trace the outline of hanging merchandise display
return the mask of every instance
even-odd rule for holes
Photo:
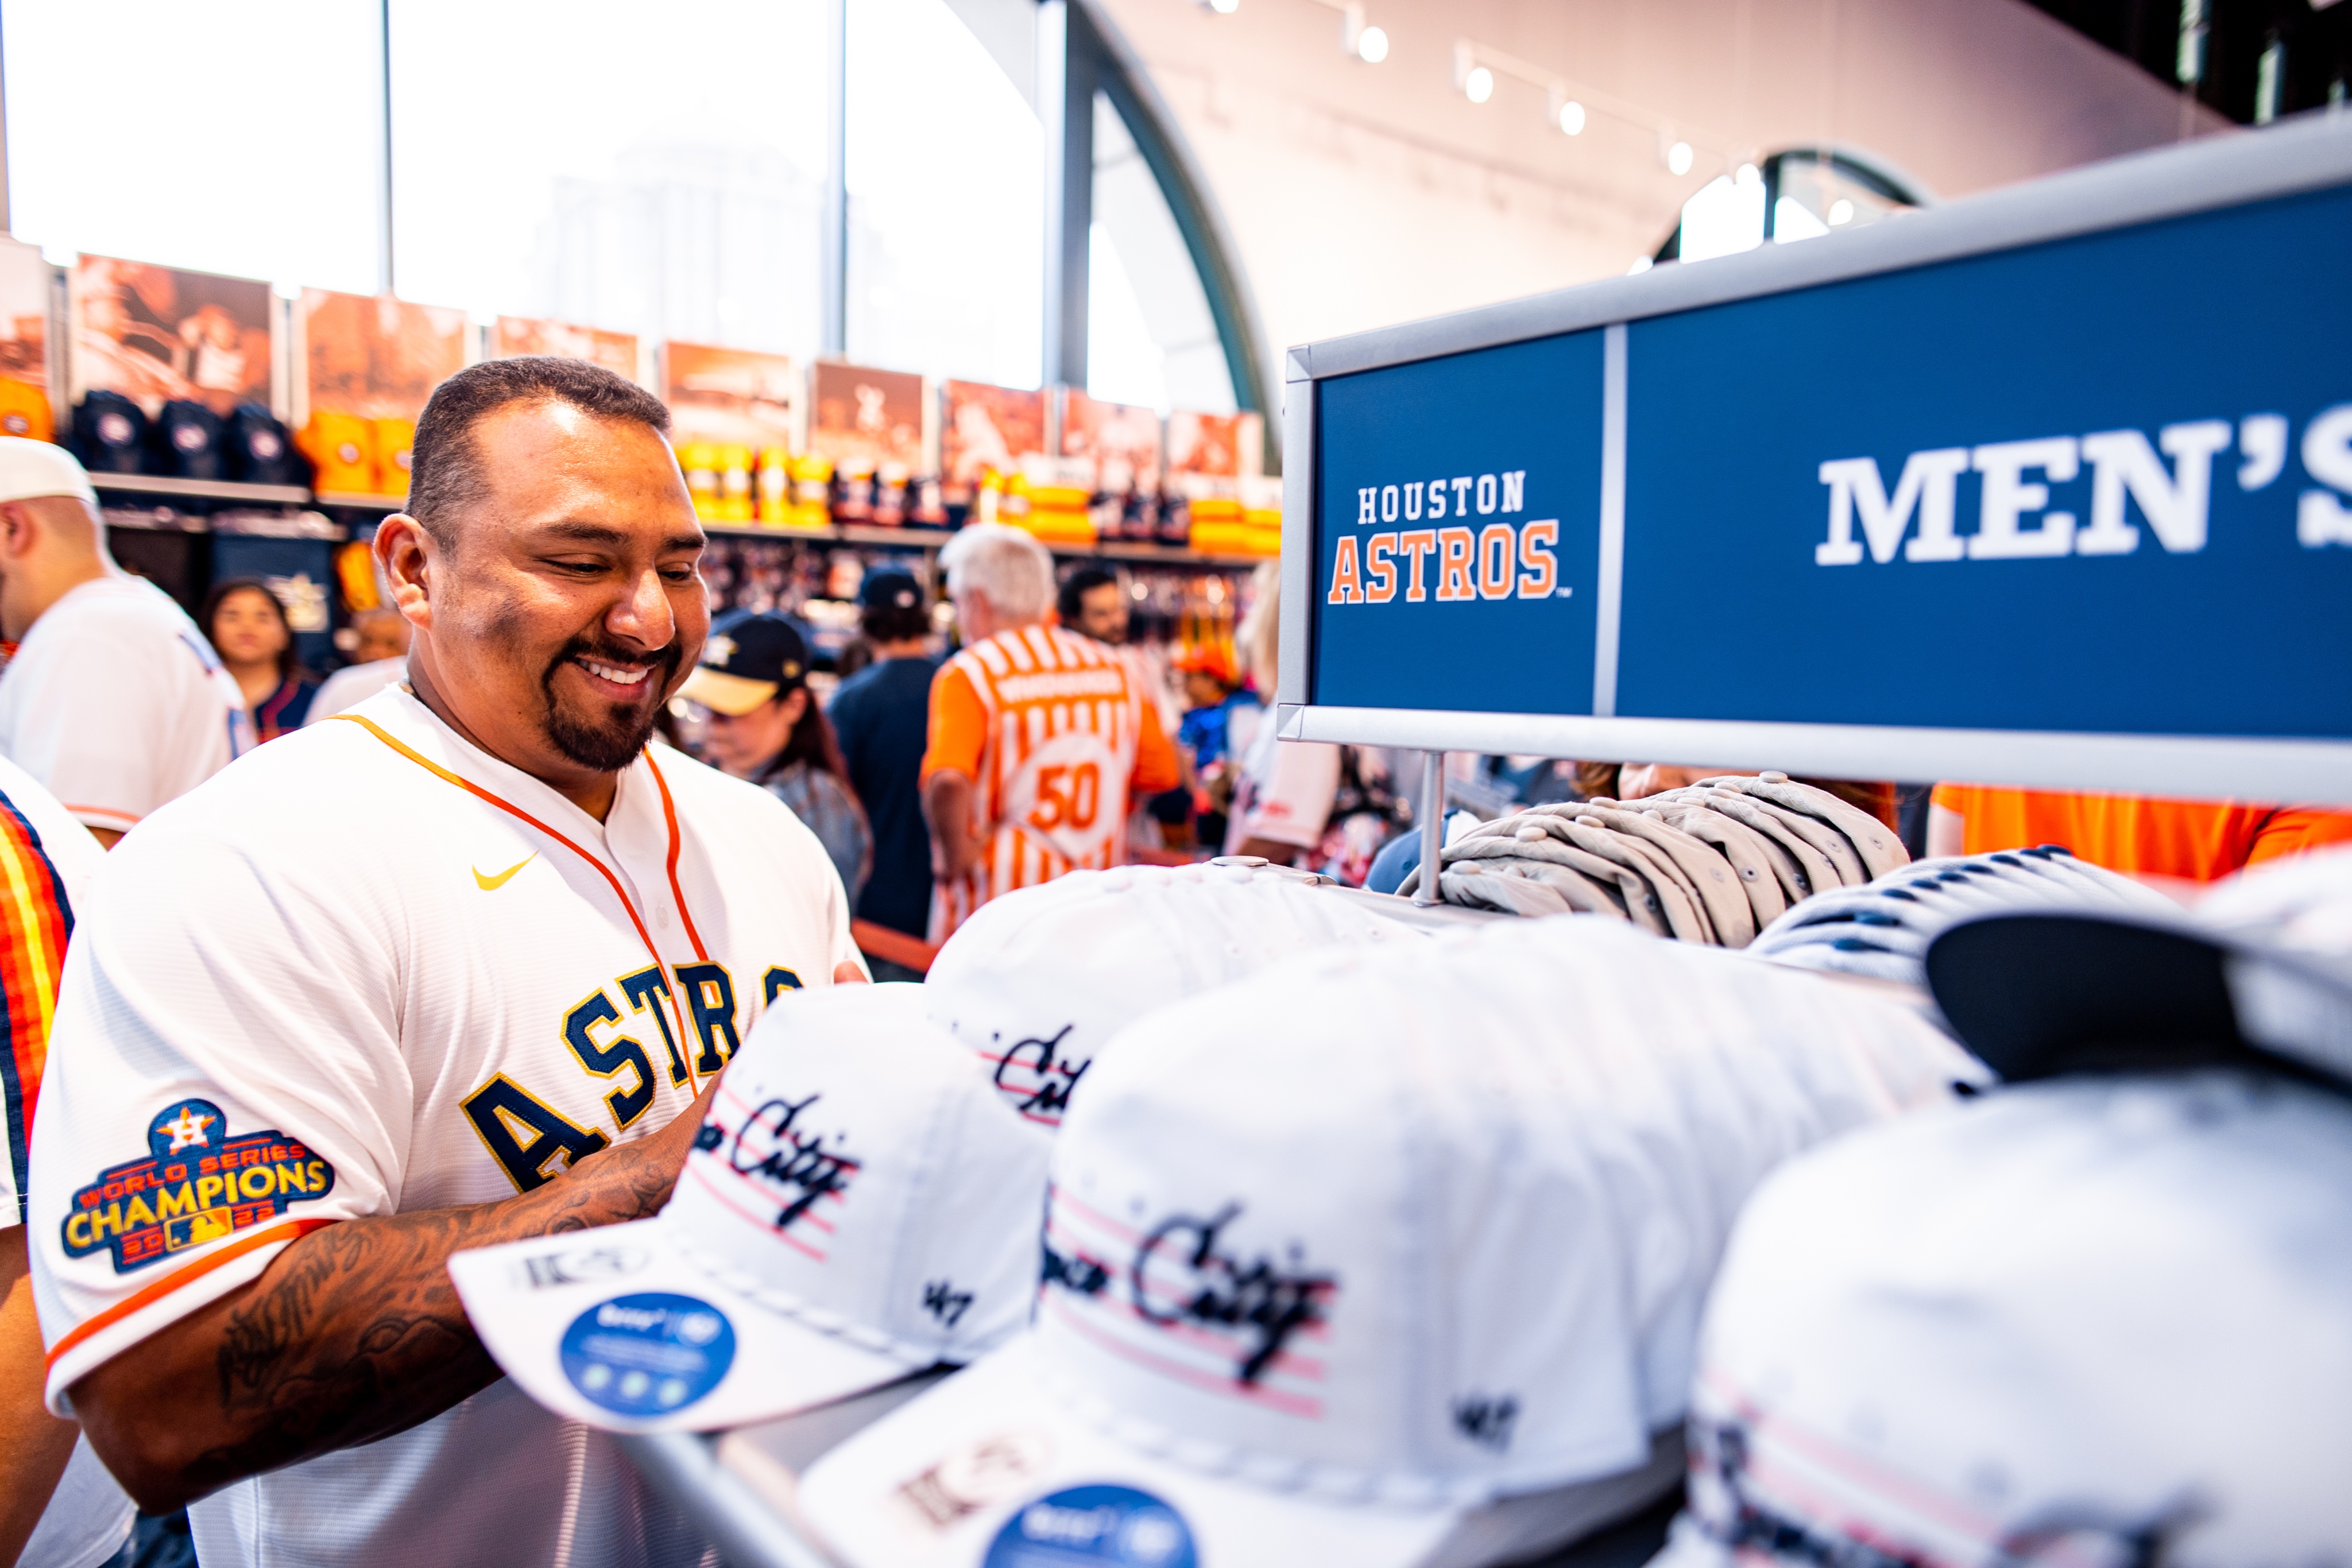
[[[1072,387],[1064,391],[1059,442],[1064,458],[1082,460],[1089,495],[1088,510],[1095,536],[1100,539],[1148,541],[1157,538],[1162,461],[1162,428],[1157,413],[1150,409],[1103,402]]]
[[[98,392],[112,393],[133,403],[152,421],[172,402],[200,405],[215,415],[227,416],[242,402],[270,402],[276,313],[267,283],[85,255],[70,269],[68,291],[72,341],[68,382],[76,407],[78,444],[110,472],[178,474],[184,450],[174,443],[166,460],[149,444],[137,461],[123,462],[133,445],[114,418],[120,408],[101,399],[87,422],[78,413]]]
[[[633,381],[641,379],[638,339],[633,334],[581,327],[555,320],[499,316],[491,328],[491,357],[545,355],[578,359],[594,363]]]
[[[53,271],[37,247],[0,235],[0,434],[44,440],[53,439],[56,424],[50,401],[51,352],[48,340]]]
[[[1160,517],[1160,539],[1166,544],[1188,544],[1205,551],[1242,553],[1253,540],[1246,528],[1240,481],[1244,476],[1258,474],[1263,423],[1257,414],[1215,415],[1179,412],[1171,415],[1166,425],[1167,500]]]
[[[674,421],[672,434],[688,473],[698,515],[708,521],[789,526],[821,526],[826,518],[796,501],[780,517],[755,507],[751,474],[772,456],[782,460],[804,447],[806,410],[804,380],[789,356],[672,341],[661,347],[662,390]],[[731,491],[726,477],[731,470],[743,476]]]
[[[909,485],[935,468],[926,455],[933,416],[926,382],[919,376],[824,361],[811,370],[808,451],[833,464],[830,513],[833,522],[895,527],[909,522]]]
[[[319,470],[316,488],[391,497],[405,496],[415,423],[436,385],[467,363],[467,329],[463,311],[421,306],[385,297],[367,297],[306,288],[294,306],[298,374],[293,420],[304,449]]]
[[[1046,397],[1042,392],[1011,389],[950,379],[941,387],[940,463],[944,503],[956,521],[1009,521],[1026,514],[1026,479],[1021,476],[1024,460],[1046,455]],[[1018,507],[1005,505],[1008,493],[1018,497]]]

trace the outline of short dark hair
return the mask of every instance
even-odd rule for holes
[[[1084,595],[1106,585],[1116,586],[1118,580],[1114,572],[1100,566],[1087,565],[1073,570],[1060,587],[1057,606],[1061,621],[1066,625],[1076,624],[1082,612]]]
[[[455,520],[482,494],[483,476],[472,434],[475,426],[495,411],[513,403],[563,402],[600,419],[633,422],[667,435],[671,424],[669,411],[662,401],[617,373],[589,361],[556,356],[520,356],[483,361],[457,371],[436,387],[418,421],[412,448],[408,512],[441,542],[448,543]]]
[[[907,607],[887,604],[865,608],[860,612],[860,628],[866,640],[873,643],[899,643],[925,637],[932,630],[929,612],[920,604]]]

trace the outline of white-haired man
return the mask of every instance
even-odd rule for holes
[[[983,903],[1007,891],[1045,883],[1074,870],[1105,868],[1124,859],[1123,831],[1134,793],[1165,790],[1180,777],[1175,755],[1145,693],[1112,649],[1045,622],[1055,593],[1052,558],[1034,538],[1013,528],[979,524],[959,533],[940,553],[964,647],[940,668],[930,687],[928,747],[921,765],[923,806],[932,832],[935,876],[929,938],[942,942]]]

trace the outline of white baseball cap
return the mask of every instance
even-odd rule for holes
[[[803,1516],[846,1563],[942,1568],[1066,1561],[1163,1564],[1401,1564],[1521,1555],[1642,1506],[1673,1484],[1670,1451],[1685,1403],[1700,1301],[1731,1217],[1753,1183],[1782,1158],[1843,1129],[1948,1097],[1949,1078],[1979,1072],[1943,1035],[1906,1010],[1809,977],[1651,938],[1611,922],[1512,922],[1388,948],[1323,953],[1152,1014],[1099,1057],[1055,1145],[1038,1321],[1031,1331],[871,1426],[813,1466],[799,1492]]]
[[[1035,1282],[1037,1227],[1051,1139],[1008,1112],[968,1052],[923,1021],[919,986],[859,986],[787,993],[772,1004],[730,1065],[667,1207],[651,1219],[453,1254],[449,1269],[475,1328],[499,1365],[545,1407],[596,1427],[629,1430],[715,1429],[797,1413],[941,1363],[962,1363],[1024,1325]]]
[[[2336,1094],[2224,1071],[2044,1083],[1855,1135],[1783,1168],[1747,1207],[1708,1306],[1693,1404],[1690,1505],[1653,1568],[1721,1568],[1764,1560],[1856,1568],[2343,1563],[2352,1555],[2352,1107]]]
[[[51,497],[75,497],[96,507],[98,503],[95,488],[82,465],[64,447],[49,442],[20,437],[0,437],[0,502]]]
[[[2352,1086],[2352,851],[2335,851],[2243,874],[2209,894],[2193,910],[2060,910],[1986,915],[1952,925],[1927,946],[1925,967],[1937,1004],[1962,1040],[2007,1080],[2022,1081],[2074,1071],[2258,1062],[2276,1070]]]
[[[1122,1028],[1155,1009],[1316,948],[1338,945],[1412,946],[1424,938],[1416,927],[1371,913],[1360,896],[1300,873],[1261,865],[1213,864],[1081,872],[997,898],[983,905],[942,947],[928,974],[924,992],[930,1018],[986,1061],[1001,1093],[1025,1119],[1058,1127],[1072,1091],[1103,1045]]]

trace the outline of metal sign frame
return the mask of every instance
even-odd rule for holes
[[[1613,704],[1625,517],[1627,322],[2352,184],[2352,114],[2324,112],[2252,133],[2223,135],[2090,166],[1829,237],[1641,274],[1289,350],[1286,357],[1285,497],[1280,619],[1287,629],[1315,625],[1319,449],[1316,383],[1332,377],[1604,328],[1598,623],[1592,717],[1310,706],[1311,639],[1295,634],[1283,639],[1276,719],[1282,738],[1452,750],[1776,768],[1829,777],[1940,779],[2184,796],[2352,802],[2352,741],[1618,717]]]

